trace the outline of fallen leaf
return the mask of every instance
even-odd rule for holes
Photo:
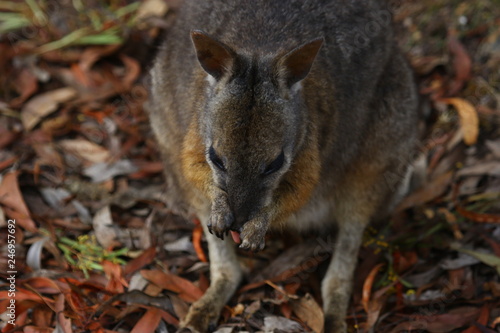
[[[125,175],[133,173],[139,169],[129,160],[121,160],[111,163],[98,163],[86,168],[83,172],[83,174],[91,178],[93,182],[99,183],[113,178],[119,175]]]
[[[10,172],[1,177],[0,178],[0,202],[4,207],[3,209],[6,214],[16,221],[16,224],[29,231],[36,232],[37,228],[34,221],[31,219],[30,214],[19,188],[17,177],[19,172]]]
[[[152,16],[159,17],[164,17],[168,9],[167,1],[159,0],[144,0],[141,4],[138,10],[137,9],[136,19],[143,20],[147,18]]]
[[[125,292],[125,287],[128,287],[128,283],[124,279],[122,270],[120,265],[106,260],[102,262],[103,269],[107,278],[108,278],[108,283],[106,287],[106,290],[112,293],[117,294]]]
[[[112,248],[120,246],[122,244],[116,239],[118,238],[117,231],[113,224],[110,207],[106,206],[97,211],[93,218],[92,223],[97,240],[100,245],[104,248]]]
[[[194,235],[193,238],[193,242],[192,242],[190,237],[186,235],[186,236],[177,239],[171,242],[167,242],[163,247],[166,251],[173,252],[184,252],[195,253],[195,250],[193,246],[194,244]]]
[[[453,259],[446,259],[442,260],[439,264],[439,268],[440,267],[446,270],[454,270],[458,269],[479,263],[481,261],[480,260],[468,254],[464,253],[459,253],[458,257]]]
[[[120,58],[123,62],[126,68],[126,76],[122,78],[122,82],[123,86],[126,90],[130,90],[132,86],[132,85],[136,80],[140,74],[141,69],[140,65],[137,60],[134,59],[123,54],[122,55],[121,53]]]
[[[472,212],[465,209],[462,206],[458,205],[456,207],[457,212],[461,215],[475,222],[484,223],[500,223],[500,215],[495,214],[479,213]]]
[[[58,104],[68,101],[76,96],[77,92],[75,89],[66,87],[40,94],[28,101],[24,106],[21,112],[21,119],[25,130],[29,131],[35,127],[40,121],[44,117],[57,110]]]
[[[37,77],[27,68],[23,68],[20,73],[16,77],[14,82],[17,92],[21,95],[11,101],[10,104],[12,107],[16,108],[20,106],[30,97],[36,92],[38,88],[38,84]]]
[[[201,225],[199,223],[193,230],[193,245],[197,255],[201,262],[208,262],[207,258],[203,250],[201,243],[201,239],[203,234],[203,230]]]
[[[192,282],[188,280],[173,274],[163,272],[156,270],[141,270],[141,275],[148,280],[161,288],[169,290],[178,293],[179,297],[188,302],[193,302],[199,299],[203,294],[199,287],[195,286]]]
[[[467,145],[471,145],[476,144],[479,133],[479,120],[477,112],[475,108],[471,103],[464,99],[460,98],[444,98],[439,100],[441,101],[454,106],[458,113],[460,120],[461,129],[462,129],[464,137],[464,141]]]
[[[56,298],[55,307],[57,318],[57,325],[60,329],[56,328],[56,332],[67,333],[71,333],[73,332],[72,327],[72,323],[71,319],[66,317],[65,314],[65,299],[64,294],[59,294]]]
[[[33,144],[32,146],[36,153],[38,157],[37,161],[39,165],[54,166],[62,170],[64,169],[64,164],[62,158],[55,148],[55,146],[51,143],[47,144]]]
[[[81,56],[80,60],[78,64],[83,72],[89,72],[95,62],[104,57],[109,56],[118,50],[122,45],[117,44],[115,45],[93,46],[85,49]]]
[[[290,304],[293,311],[297,316],[301,320],[311,328],[315,332],[319,333],[323,332],[324,318],[323,312],[321,308],[311,295],[312,294],[307,293],[304,297],[302,297],[297,300],[290,300]]]
[[[123,274],[126,276],[130,274],[134,273],[139,269],[149,264],[155,259],[156,255],[156,247],[153,246],[143,251],[139,256],[128,262],[124,268],[123,269]]]
[[[489,253],[481,252],[476,250],[472,250],[458,247],[458,245],[454,244],[453,243],[450,247],[455,250],[469,255],[479,260],[483,263],[492,267],[496,269],[498,274],[500,275],[500,258],[495,255]]]
[[[42,269],[41,258],[42,260],[42,251],[45,243],[49,239],[45,237],[37,241],[30,246],[28,251],[26,255],[26,265],[32,269],[34,271],[38,271]]]
[[[394,211],[397,212],[416,206],[421,205],[434,199],[442,195],[451,183],[453,176],[453,172],[450,171],[438,177],[428,184],[422,188],[411,194],[402,201]]]
[[[423,330],[432,333],[447,333],[471,323],[476,319],[480,311],[480,309],[472,307],[463,307],[450,310],[449,313],[432,315],[421,315],[417,314],[410,317],[410,321],[401,323],[391,330],[390,333],[399,333],[403,331],[414,331]]]
[[[457,37],[457,33],[454,29],[450,29],[448,33],[448,48],[451,54],[452,54],[454,74],[455,74],[453,79],[448,90],[448,95],[452,96],[458,93],[462,88],[467,80],[469,80],[471,75],[472,62],[471,59],[462,43],[461,43]]]
[[[362,296],[362,300],[361,302],[366,313],[369,313],[369,304],[371,296],[371,292],[374,281],[375,278],[379,271],[385,264],[381,263],[375,266],[374,266],[365,280],[363,285]]]
[[[79,157],[86,161],[88,163],[97,163],[106,162],[110,157],[110,152],[106,149],[92,142],[88,141],[84,139],[68,139],[59,141],[60,147],[66,152]]]
[[[300,324],[284,317],[274,316],[268,316],[264,318],[264,330],[267,332],[274,332],[274,330],[279,330],[280,332],[295,333],[301,333],[305,331]]]
[[[476,175],[481,176],[488,175],[496,177],[500,177],[500,162],[496,161],[488,161],[490,162],[485,162],[465,167],[457,171],[457,177],[474,176]]]
[[[483,305],[478,319],[477,320],[477,324],[483,325],[483,326],[488,324],[490,308],[486,305]],[[478,326],[474,325],[463,331],[462,333],[482,333],[483,331],[478,328]]]

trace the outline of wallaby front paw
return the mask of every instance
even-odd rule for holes
[[[267,230],[269,224],[261,219],[255,219],[249,221],[243,225],[240,235],[242,242],[239,247],[245,250],[255,252],[263,250],[265,246],[265,237]]]
[[[207,225],[209,232],[213,234],[219,238],[224,239],[224,234],[228,233],[230,228],[234,221],[233,215],[229,208],[225,198],[219,198],[213,202],[212,207],[211,215],[209,221]]]

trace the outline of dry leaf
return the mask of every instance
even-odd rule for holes
[[[125,291],[125,287],[128,287],[128,284],[124,278],[122,269],[120,265],[107,260],[104,260],[102,263],[103,269],[107,278],[108,278],[108,283],[106,287],[106,290],[112,293],[122,293]]]
[[[27,102],[23,108],[21,114],[21,119],[25,130],[29,131],[37,125],[42,118],[57,110],[58,105],[71,99],[76,96],[77,92],[75,89],[68,87],[51,91],[38,95]]]
[[[305,331],[300,324],[284,317],[276,316],[269,316],[264,319],[264,330],[267,332],[274,332],[274,330],[279,330],[280,332],[295,333],[301,333]]]
[[[460,98],[444,98],[439,100],[441,101],[454,106],[457,111],[460,118],[460,122],[461,128],[463,132],[464,138],[464,142],[468,145],[472,145],[476,143],[478,138],[479,130],[479,121],[477,112],[474,106],[469,102],[464,99]]]
[[[142,20],[152,16],[159,17],[163,17],[166,13],[168,9],[167,1],[162,0],[146,0],[142,2],[141,1],[141,5],[138,10],[136,15],[136,19]]]
[[[13,107],[18,107],[22,105],[25,101],[37,91],[38,87],[38,83],[37,78],[32,72],[32,71],[27,68],[23,68],[16,78],[14,82],[17,92],[21,95],[11,101],[10,104]]]
[[[106,149],[92,142],[82,139],[69,139],[60,141],[59,144],[62,148],[62,149],[71,154],[79,157],[88,162],[92,163],[97,163],[106,162],[110,157],[110,152]]]
[[[155,332],[155,330],[159,324],[162,317],[161,310],[154,307],[150,307],[147,311],[142,317],[135,325],[131,332],[132,333]]]
[[[141,274],[148,280],[160,287],[178,293],[180,298],[181,298],[187,302],[193,302],[199,299],[203,294],[199,287],[195,286],[192,282],[188,280],[173,274],[166,273],[156,270],[141,270]]]
[[[9,217],[16,220],[16,223],[26,230],[34,232],[38,230],[34,221],[31,219],[30,214],[22,195],[17,180],[18,172],[9,172],[3,176],[3,178],[0,177],[0,204],[4,206],[3,210]]]
[[[308,293],[304,296],[297,300],[291,300],[290,304],[293,310],[297,317],[310,327],[314,332],[320,333],[323,331],[324,319],[323,311],[311,295]]]
[[[471,59],[462,43],[461,43],[457,37],[457,32],[454,30],[450,30],[448,34],[448,47],[450,52],[453,56],[453,67],[455,76],[452,81],[448,90],[448,95],[452,96],[459,92],[462,88],[467,80],[469,80],[471,75],[472,63]]]
[[[109,206],[105,206],[96,212],[92,222],[97,241],[104,248],[111,248],[122,245],[117,240],[118,236],[117,234],[118,232],[116,228],[114,228],[110,208]]]
[[[407,197],[401,202],[395,210],[396,212],[400,211],[416,206],[423,204],[432,200],[438,197],[443,194],[450,184],[454,173],[450,171],[442,175],[435,179],[424,187],[418,190]]]

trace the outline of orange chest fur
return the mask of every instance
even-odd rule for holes
[[[320,180],[321,165],[320,160],[319,151],[315,142],[309,142],[297,155],[292,163],[292,166],[284,176],[279,186],[275,191],[272,204],[276,213],[274,223],[279,223],[283,222],[292,214],[300,210],[303,206],[307,204],[313,192]],[[212,171],[206,160],[205,153],[205,148],[196,125],[192,124],[185,136],[181,153],[182,169],[182,173],[187,181],[209,198],[210,194],[210,188],[213,184],[213,178]]]

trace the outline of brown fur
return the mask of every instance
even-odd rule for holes
[[[284,228],[338,230],[331,262],[322,284],[325,333],[346,333],[344,317],[349,303],[352,278],[364,229],[371,220],[383,217],[402,191],[398,190],[407,172],[416,142],[417,120],[417,94],[411,71],[393,40],[389,12],[380,0],[333,0],[289,1],[286,6],[280,1],[186,0],[151,71],[152,83],[149,110],[152,127],[162,153],[167,181],[167,195],[172,208],[188,217],[194,214],[200,218],[208,241],[211,272],[211,286],[200,300],[192,305],[180,327],[193,332],[206,332],[216,321],[223,306],[231,297],[242,277],[232,241],[224,237],[230,231],[239,232],[242,249],[257,251],[265,247],[265,237],[269,228]]]

